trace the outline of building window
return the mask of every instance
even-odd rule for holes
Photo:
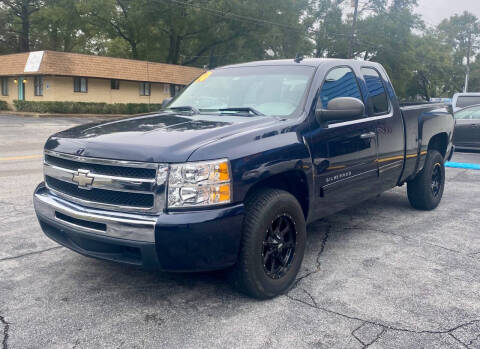
[[[78,77],[74,78],[74,92],[87,93],[88,91],[88,82],[87,78],[83,77]]]
[[[43,96],[43,77],[41,76],[35,76],[34,79],[34,95],[37,96]]]
[[[1,86],[2,96],[8,96],[8,78],[4,77],[2,77],[1,80]]]
[[[151,84],[148,82],[141,82],[140,85],[140,96],[150,96],[151,94]]]
[[[170,85],[168,84],[163,84],[163,92],[166,94],[170,93]]]
[[[116,79],[111,79],[111,89],[114,90],[119,90],[120,86],[120,81]]]

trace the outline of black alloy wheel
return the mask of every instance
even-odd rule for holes
[[[442,175],[441,164],[439,163],[435,163],[432,173],[432,181],[431,185],[432,193],[436,198],[439,195],[443,178]]]
[[[296,245],[296,234],[295,224],[291,216],[285,213],[283,213],[273,220],[267,230],[265,238],[263,242],[262,259],[263,257],[263,265],[266,275],[273,279],[278,279],[284,276],[288,272],[294,258]]]
[[[304,213],[298,200],[290,193],[280,189],[262,188],[248,196],[245,201],[245,215],[243,226],[240,250],[236,265],[230,270],[229,277],[236,289],[252,297],[260,299],[269,299],[285,292],[293,285],[303,259],[306,243],[306,226]]]
[[[433,149],[428,150],[422,170],[411,180],[407,181],[407,189],[408,199],[413,208],[423,210],[432,210],[438,206],[442,198],[445,186],[445,176],[444,157],[438,150]]]

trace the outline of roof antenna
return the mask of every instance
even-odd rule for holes
[[[295,58],[294,61],[296,63],[301,63],[303,61],[304,57],[302,54],[297,53]]]

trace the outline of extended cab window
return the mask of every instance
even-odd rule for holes
[[[270,116],[291,116],[299,108],[314,73],[315,67],[299,65],[286,65],[282,66],[255,66],[224,68],[206,72],[180,94],[168,108],[193,107],[201,112],[210,113],[238,113],[250,108],[262,114]]]
[[[361,93],[355,75],[351,69],[347,67],[340,67],[332,70],[328,73],[321,90],[319,102],[322,106],[322,108],[326,109],[330,100],[340,97],[353,97],[362,100]]]
[[[368,107],[369,107],[371,113],[375,115],[388,113],[389,109],[389,105],[387,96],[384,85],[381,78],[379,74],[375,69],[371,68],[362,68],[361,70],[365,80],[367,88],[370,98]]]

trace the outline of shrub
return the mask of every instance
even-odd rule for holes
[[[9,110],[9,109],[8,105],[6,101],[1,100],[0,103],[0,110]]]
[[[46,101],[27,101],[15,100],[14,104],[17,111],[43,113],[83,114],[134,114],[145,113],[160,110],[162,104],[120,103],[113,104],[86,102],[68,102]]]

